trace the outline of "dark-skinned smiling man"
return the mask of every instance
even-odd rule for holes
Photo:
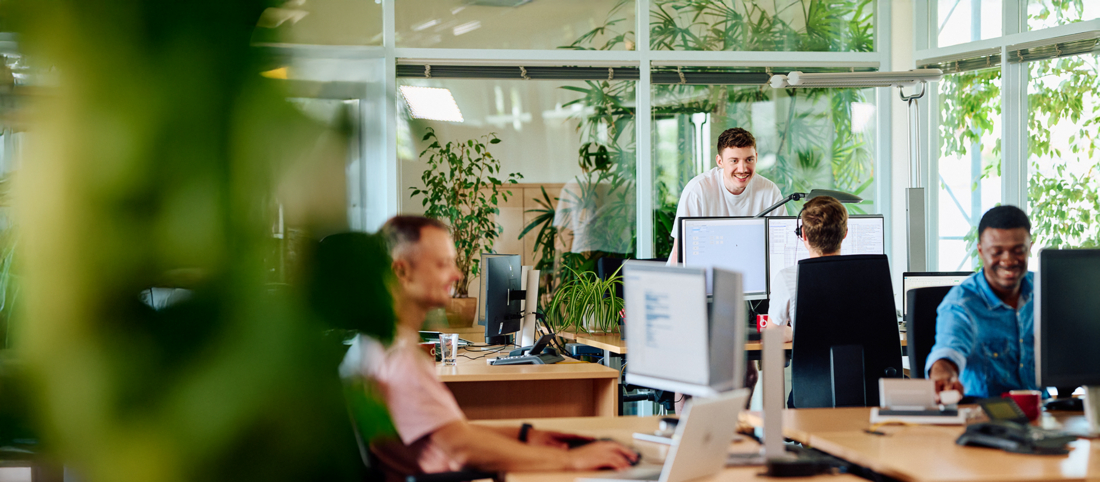
[[[935,382],[937,392],[952,389],[976,398],[997,397],[1007,391],[1021,389],[1036,389],[1034,347],[1033,276],[1028,270],[1028,259],[1032,242],[1028,216],[1016,206],[1005,205],[992,208],[983,215],[978,227],[978,252],[984,268],[950,290],[937,310],[936,341],[927,359],[926,368],[927,376]]]

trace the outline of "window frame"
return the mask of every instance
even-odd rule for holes
[[[1002,36],[944,47],[935,47],[938,12],[938,0],[916,0],[914,60],[917,66],[961,60],[992,54],[999,54],[1001,59],[1008,59],[1010,52],[1023,48],[1035,48],[1088,37],[1100,38],[1100,18],[1032,31],[1027,30],[1027,0],[1002,0]],[[1028,87],[1028,63],[1001,62],[1001,203],[1015,205],[1028,212],[1028,142],[1027,125],[1029,106],[1027,95]],[[938,106],[938,81],[929,84],[930,96],[921,107],[920,137],[922,144],[921,175],[925,186],[938,186],[939,158],[939,115],[929,106]],[[928,195],[926,199],[927,227],[926,241],[928,266],[938,266],[939,258],[938,246],[939,202],[938,196]]]

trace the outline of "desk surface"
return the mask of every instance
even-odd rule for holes
[[[621,334],[615,333],[579,333],[575,331],[566,331],[558,334],[562,337],[573,341],[605,350],[618,354],[627,354],[627,349],[626,341],[622,340]],[[745,345],[745,351],[760,351],[762,347],[761,341],[748,341]],[[907,346],[906,333],[900,333],[901,347]],[[793,345],[792,343],[784,343],[784,350],[791,350]]]
[[[632,440],[633,432],[651,432],[657,429],[660,417],[581,417],[579,418],[525,419],[474,422],[481,425],[498,426],[515,426],[525,422],[533,424],[536,428],[581,434],[601,438],[611,438],[640,452],[645,463],[662,463],[668,446]],[[610,477],[613,473],[605,472],[575,472],[509,473],[506,478],[510,482],[557,482],[572,481],[579,477]],[[735,467],[726,469],[716,477],[699,480],[708,481],[760,481],[758,474],[763,471],[763,467]],[[826,482],[846,482],[863,480],[847,474],[803,478],[783,479],[795,482],[803,481]],[[749,452],[759,450],[757,443],[747,440],[731,444],[731,452]]]
[[[503,350],[499,353],[491,353],[492,349],[482,352],[460,349],[456,364],[451,367],[437,362],[437,373],[443,382],[513,381],[520,380],[555,380],[578,379],[617,379],[620,371],[598,364],[582,362],[567,358],[564,362],[548,365],[512,365],[500,366],[488,365],[486,360],[507,354],[507,350]]]
[[[954,441],[965,429],[961,426],[887,426],[879,429],[885,436],[869,434],[862,431],[869,427],[869,408],[843,408],[839,409],[809,409],[787,410],[784,414],[784,434],[789,438],[891,477],[909,481],[1036,481],[1077,480],[1100,477],[1100,444],[1093,445],[1088,439],[1072,442],[1073,451],[1067,456],[1041,456],[1013,454],[993,449],[957,446]]]

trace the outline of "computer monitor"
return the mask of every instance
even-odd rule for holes
[[[483,254],[481,263],[482,291],[480,295],[481,311],[484,315],[485,335],[486,345],[501,345],[510,343],[508,335],[520,331],[522,319],[521,301],[525,299],[525,292],[521,289],[522,279],[522,272],[520,255]]]
[[[719,268],[741,273],[745,299],[753,300],[766,299],[768,294],[767,251],[766,223],[764,218],[740,217],[683,217],[681,221],[680,230],[679,257],[684,266],[706,268],[706,294],[710,296],[713,292],[710,268]]]
[[[796,266],[799,260],[809,258],[809,253],[802,240],[794,234],[798,222],[796,216],[774,216],[763,218],[767,220],[768,252],[768,269],[770,283],[774,284],[780,280],[779,271],[788,267]],[[841,255],[870,254],[885,254],[884,245],[884,219],[882,215],[848,215],[848,233],[841,246]],[[775,291],[769,284],[769,292]]]
[[[1095,349],[1100,337],[1100,299],[1097,289],[1100,284],[1100,249],[1061,250],[1044,249],[1039,252],[1034,289],[1034,315],[1035,361],[1039,386],[1074,387],[1085,385],[1100,387],[1100,350]]]
[[[917,288],[945,286],[955,286],[963,282],[965,279],[974,274],[974,272],[958,271],[960,272],[904,272],[902,283],[903,290],[901,295],[903,307],[902,312],[904,316],[908,314],[907,294],[910,290]]]
[[[696,267],[665,266],[662,262],[627,261],[623,266],[626,341],[631,362],[626,366],[626,383],[698,396],[709,396],[742,387],[746,364],[744,348],[746,325],[740,273],[713,268],[714,300],[709,312],[704,290],[707,270]]]

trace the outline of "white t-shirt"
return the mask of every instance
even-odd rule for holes
[[[769,323],[776,326],[789,325],[793,326],[796,309],[797,283],[797,265],[784,268],[778,272],[780,280],[773,280],[772,286],[773,290],[770,295],[769,310]]]
[[[754,174],[744,192],[738,195],[731,194],[725,187],[722,180],[723,171],[720,167],[716,167],[693,178],[685,187],[681,195],[672,231],[672,237],[677,238],[680,217],[705,216],[754,216],[784,198],[776,184],[757,173]],[[783,212],[778,209],[769,215],[779,215]]]

